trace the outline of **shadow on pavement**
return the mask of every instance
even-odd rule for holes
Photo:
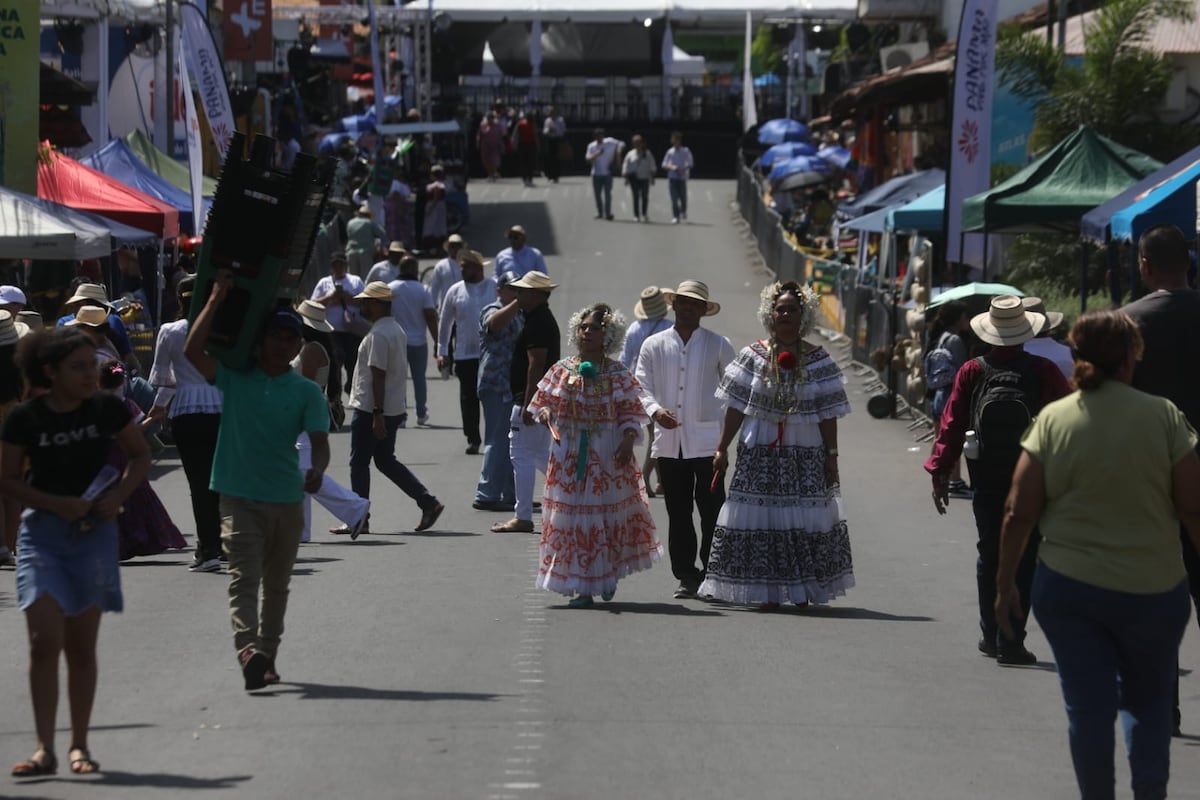
[[[454,537],[475,537],[483,534],[477,532],[455,531],[446,531],[428,530],[419,532],[412,531],[401,534],[407,537],[451,538]]]
[[[405,544],[403,541],[395,541],[375,539],[367,539],[361,538],[356,541],[352,541],[347,537],[341,539],[329,541],[312,542],[317,545],[328,546],[347,545],[360,547],[363,546],[397,546]],[[394,536],[400,534],[385,534],[373,531],[366,535],[374,536]]]
[[[529,245],[538,248],[545,255],[560,255],[546,200],[512,202],[496,201],[473,202],[471,207],[472,237],[472,246],[491,257],[506,246],[504,235],[510,225],[519,224],[526,228]]]
[[[554,610],[567,610],[572,612],[587,611],[607,612],[613,614],[629,613],[634,614],[650,614],[701,617],[719,617],[725,615],[719,611],[692,608],[679,604],[657,603],[597,602],[593,605],[580,609],[571,608],[565,604],[549,607]]]
[[[101,771],[97,778],[89,781],[101,785],[112,786],[147,787],[189,789],[221,789],[236,788],[239,783],[249,780],[253,776],[245,775],[207,778],[167,773],[143,773],[112,771]]]
[[[153,558],[151,557],[136,557],[120,562],[121,567],[163,566],[180,567],[190,563],[191,559],[166,561],[160,560],[156,561],[148,560],[136,560],[140,558]]]
[[[921,622],[936,621],[932,617],[917,615],[901,615],[861,608],[841,606],[819,606],[802,609],[792,606],[780,608],[776,613],[782,612],[793,613],[820,618],[850,619],[880,621],[909,622]],[[750,610],[758,611],[752,608]]]
[[[378,701],[382,700],[419,702],[448,700],[453,701],[495,701],[507,696],[491,693],[453,692],[430,692],[411,690],[392,690],[353,686],[290,682],[285,680],[279,685],[293,687],[272,692],[258,692],[250,696],[261,697],[296,695],[303,699],[365,700]]]
[[[320,557],[297,557],[294,563],[325,563],[342,561],[343,559],[338,558]]]

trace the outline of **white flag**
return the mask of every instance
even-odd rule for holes
[[[198,236],[202,234],[205,220],[202,193],[202,145],[199,125],[190,83],[186,60],[180,38],[177,32],[177,50],[180,91],[183,95],[185,108],[185,128],[190,178],[190,190],[192,202],[193,236]]]
[[[751,12],[746,11],[743,87],[743,130],[747,131],[758,123],[751,62],[752,31]]]
[[[976,254],[969,258],[964,254],[961,237],[962,201],[990,189],[990,173],[992,110],[994,94],[994,62],[996,39],[997,0],[964,0],[956,51],[954,99],[951,132],[951,152],[946,197],[947,262],[973,263],[982,259]],[[981,249],[978,242],[966,250],[973,254]]]
[[[236,128],[231,102],[219,53],[201,10],[193,3],[181,3],[179,9],[182,32],[183,46],[191,74],[195,75],[198,88],[213,138],[223,159]]]

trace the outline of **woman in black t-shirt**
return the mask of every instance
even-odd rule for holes
[[[42,393],[9,411],[0,430],[0,494],[25,507],[18,534],[17,587],[19,606],[26,614],[30,640],[30,681],[38,745],[34,756],[13,766],[12,775],[19,777],[53,774],[57,767],[54,745],[59,653],[65,651],[70,685],[71,744],[68,756],[72,772],[91,773],[100,767],[89,754],[87,738],[97,674],[95,651],[101,612],[122,610],[116,517],[124,502],[147,474],[150,458],[146,443],[122,400],[99,391],[94,342],[74,327],[63,327],[30,335],[19,344],[17,358],[27,386]],[[128,465],[106,486],[100,484],[112,441],[116,440],[128,456]],[[23,478],[26,458],[30,466],[27,480]]]

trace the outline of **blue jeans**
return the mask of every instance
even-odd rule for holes
[[[686,216],[687,210],[687,181],[679,179],[667,179],[668,186],[673,218],[678,218],[682,216]]]
[[[1069,721],[1070,748],[1082,800],[1111,800],[1114,796],[1114,720],[1119,714],[1126,739],[1134,800],[1160,800],[1167,797],[1173,697],[1178,649],[1191,612],[1186,579],[1163,594],[1135,595],[1100,588],[1063,576],[1039,562],[1033,586],[1033,611],[1054,652]]]
[[[509,420],[512,406],[511,401],[504,393],[491,389],[479,389],[479,398],[482,403],[484,422],[484,445],[482,466],[476,492],[476,500],[495,501],[515,503],[514,476],[509,451]]]
[[[646,217],[648,212],[648,207],[649,187],[650,183],[649,179],[644,179],[633,177],[629,179],[632,196],[635,217]]]
[[[427,399],[427,371],[429,347],[427,343],[419,345],[407,345],[407,358],[409,370],[413,385],[417,416],[419,419],[428,416]]]
[[[417,503],[423,511],[436,507],[437,501],[409,469],[399,462],[395,455],[396,436],[400,421],[400,416],[385,417],[386,438],[379,440],[373,434],[373,413],[355,409],[351,420],[351,445],[350,466],[352,491],[361,497],[370,499],[370,467],[372,459],[380,472]]]
[[[597,214],[606,217],[611,216],[611,207],[612,185],[613,180],[611,175],[593,175],[592,180]]]

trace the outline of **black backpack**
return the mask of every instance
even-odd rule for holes
[[[967,460],[972,485],[977,491],[1007,493],[1014,470],[1021,453],[1020,439],[1028,428],[1041,405],[1040,383],[1034,369],[1033,357],[1024,354],[1007,363],[992,364],[986,355],[975,359],[982,369],[982,374],[975,384],[971,404],[971,424],[980,445],[977,458]]]

